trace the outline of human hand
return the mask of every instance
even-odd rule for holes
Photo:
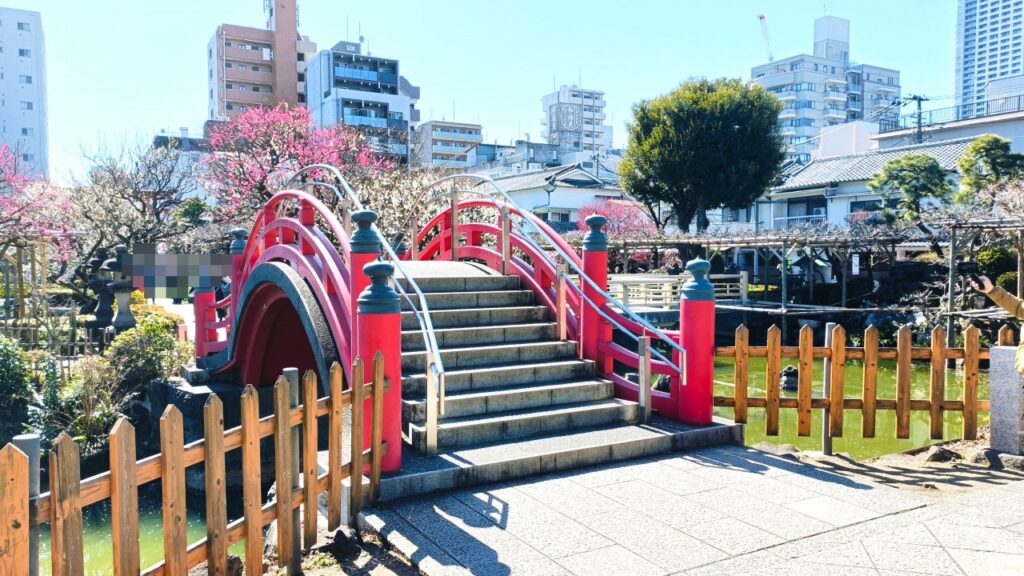
[[[978,291],[987,294],[991,291],[994,287],[991,281],[986,275],[981,275],[976,278],[981,282],[977,282],[972,279],[970,282],[973,288]]]

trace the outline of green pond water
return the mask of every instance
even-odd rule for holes
[[[833,450],[850,454],[854,459],[864,459],[912,449],[940,441],[930,439],[929,411],[911,411],[911,433],[909,439],[896,439],[895,434],[895,410],[877,410],[876,415],[876,437],[871,439],[861,438],[861,411],[847,409],[844,415],[843,437],[833,439]],[[811,436],[797,437],[797,413],[795,408],[779,408],[779,436],[765,436],[765,410],[761,408],[748,408],[748,420],[745,431],[746,445],[753,445],[763,441],[792,444],[802,450],[821,450],[823,410],[813,409]],[[895,369],[895,360],[880,360],[878,365],[877,398],[896,399]],[[734,366],[732,358],[717,358],[715,369],[715,395],[733,395]],[[926,399],[930,398],[930,366],[926,363],[913,363],[912,368],[912,399]],[[765,396],[765,358],[749,358],[748,397]],[[845,394],[847,398],[862,398],[862,362],[848,361],[845,374]],[[946,400],[962,399],[963,372],[949,368],[946,373]],[[944,440],[962,437],[962,418],[960,412],[946,412],[944,416]],[[823,396],[822,389],[823,359],[817,359],[814,365],[814,398]],[[988,371],[981,371],[979,378],[979,398],[987,400],[989,392]],[[733,409],[729,407],[717,407],[714,414],[728,418],[733,418]],[[978,424],[988,424],[988,412],[979,412]],[[796,392],[781,391],[781,397],[796,397]],[[785,358],[781,367],[788,365]]]
[[[83,510],[84,534],[84,572],[88,576],[113,574],[112,562],[113,554],[109,501],[90,506]],[[162,520],[159,493],[148,488],[140,491],[139,535],[140,561],[143,570],[163,560]],[[187,527],[190,544],[202,539],[206,532],[205,518],[199,510],[205,505],[199,497],[189,496]],[[49,525],[43,527],[40,540],[40,574],[51,575],[49,545]],[[244,541],[232,546],[231,553],[244,558]],[[229,522],[235,519],[229,510]]]
[[[876,439],[860,439],[861,414],[859,410],[847,410],[844,419],[844,436],[833,440],[833,451],[848,453],[858,460],[924,446],[936,441],[929,439],[929,415],[927,411],[911,411],[911,435],[909,439],[895,439],[895,411],[878,409],[876,417]],[[821,450],[822,409],[813,410],[812,431],[809,437],[798,437],[796,433],[797,417],[795,409],[780,408],[780,435],[771,437],[764,436],[764,408],[749,408],[746,430],[746,444],[751,445],[764,441],[792,444],[803,450]],[[112,574],[112,548],[109,503],[101,503],[85,509],[85,573],[89,575]],[[163,551],[161,510],[158,490],[148,489],[140,492],[140,547],[141,563],[144,568],[161,560]],[[203,502],[192,495],[189,499],[188,534],[191,543],[205,536],[205,523],[202,512]],[[879,398],[895,398],[895,361],[879,361],[877,390]],[[733,366],[732,358],[718,358],[716,362],[716,394],[732,396]],[[765,358],[750,358],[749,363],[750,382],[748,395],[765,396]],[[912,398],[929,398],[929,365],[914,363],[912,374]],[[849,361],[846,370],[846,397],[861,398],[862,365],[857,361]],[[962,391],[962,372],[947,370],[946,399],[960,399]],[[957,412],[945,414],[944,440],[961,437],[961,415]],[[41,539],[41,574],[50,574],[49,536],[45,531]],[[823,361],[818,359],[814,368],[814,396],[822,396],[821,380]],[[983,371],[979,381],[980,398],[988,398],[988,373]],[[715,415],[732,418],[732,408],[715,408]],[[243,557],[245,544],[241,542],[232,547],[232,553]],[[979,425],[988,423],[988,412],[979,412]],[[796,393],[782,391],[782,397],[795,397]],[[229,517],[236,518],[229,509]]]

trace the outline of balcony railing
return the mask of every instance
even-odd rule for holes
[[[478,142],[482,141],[482,134],[470,134],[445,130],[443,129],[435,128],[432,133],[434,138],[445,138]]]
[[[1008,113],[1024,111],[1024,95],[1012,96],[980,102],[922,112],[921,125],[926,126],[956,121]],[[913,128],[917,128],[917,114],[907,114],[895,119],[884,119],[879,121],[879,129],[881,133]]]
[[[335,66],[335,75],[339,77],[352,79],[374,81],[378,81],[379,77],[378,71],[365,70],[341,66]]]
[[[379,128],[388,128],[388,119],[386,118],[365,116],[351,115],[344,115],[344,124],[351,126],[365,126]]]
[[[783,230],[802,227],[813,226],[820,226],[826,223],[826,215],[810,215],[808,216],[778,217],[773,219],[773,229],[778,230]]]

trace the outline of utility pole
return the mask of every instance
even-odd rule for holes
[[[919,144],[923,142],[923,122],[922,103],[925,101],[929,101],[929,98],[919,95],[911,95],[906,98],[906,100],[916,102],[916,130],[914,140],[915,144]]]

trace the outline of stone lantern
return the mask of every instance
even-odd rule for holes
[[[97,251],[97,257],[90,260],[89,265],[90,270],[87,282],[88,287],[95,293],[97,301],[91,311],[94,315],[94,319],[83,323],[88,330],[102,330],[111,325],[114,314],[113,305],[115,296],[109,287],[112,277],[109,268],[104,267],[107,261],[108,254],[106,250],[102,249]]]
[[[126,261],[129,254],[126,246],[119,245],[115,247],[115,257],[108,260],[102,265],[112,272],[111,282],[108,286],[114,295],[117,303],[116,313],[111,324],[117,334],[134,327],[137,323],[130,309],[130,295],[134,289],[131,277],[125,274]]]

